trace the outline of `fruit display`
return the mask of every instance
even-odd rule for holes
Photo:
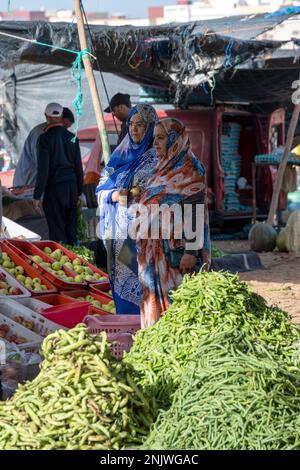
[[[4,339],[9,342],[11,343],[20,344],[26,343],[27,341],[26,339],[22,337],[17,335],[13,332],[8,324],[4,323],[2,324],[0,324],[0,338]]]
[[[48,289],[47,285],[42,284],[42,280],[38,277],[34,278],[27,276],[25,271],[22,266],[17,266],[16,264],[5,251],[2,254],[2,258],[0,261],[0,265],[13,276],[16,280],[22,284],[28,289],[35,292],[47,291]],[[19,289],[14,287],[7,288],[4,284],[8,284],[4,282],[0,282],[0,293],[6,295],[17,295],[21,293]],[[18,293],[15,291],[18,290]],[[8,292],[6,293],[6,289]]]
[[[35,331],[35,324],[33,320],[31,320],[27,319],[21,315],[16,315],[12,317],[12,320],[28,329],[32,331]]]
[[[53,259],[53,263],[48,263],[43,261],[41,257],[37,255],[29,256],[33,261],[41,266],[62,280],[67,282],[82,283],[86,281],[90,282],[107,281],[106,277],[94,272],[89,266],[84,265],[82,261],[78,257],[72,260],[67,256],[59,249],[52,251],[49,247],[45,247],[43,250],[46,255]],[[65,268],[68,270],[73,272],[76,276],[68,276],[64,269]]]
[[[4,273],[0,273],[0,295],[9,295],[11,296],[23,294],[20,288],[13,286],[12,286],[7,282],[6,277]]]
[[[104,310],[112,314],[114,314],[116,313],[114,301],[110,301],[107,303],[102,303],[98,300],[96,300],[93,296],[89,295],[85,296],[87,297],[77,297],[77,300],[86,301],[90,302],[93,306],[102,310]]]
[[[52,249],[47,246],[42,249],[46,255],[50,257],[54,260],[52,267],[55,271],[60,271],[63,266],[72,271],[76,274],[75,278],[75,282],[82,282],[86,281],[91,283],[96,282],[103,281],[107,281],[107,277],[98,273],[93,271],[89,266],[85,264],[84,260],[77,257],[73,260],[68,256],[60,249],[50,250]]]

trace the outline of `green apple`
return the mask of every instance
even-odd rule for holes
[[[85,280],[89,282],[93,282],[94,281],[94,277],[90,275],[86,275],[85,278]]]
[[[9,260],[5,260],[2,265],[4,268],[8,269],[13,268],[13,267],[10,261]]]
[[[92,270],[92,269],[87,266],[87,267],[84,268],[86,273],[90,275],[93,275],[94,274]]]
[[[61,263],[57,262],[56,262],[52,264],[52,269],[55,271],[60,271],[62,270],[62,266]]]
[[[32,257],[32,260],[37,263],[39,264],[44,261],[42,259],[40,256],[36,255]]]
[[[82,266],[76,265],[74,265],[73,270],[77,273],[79,274],[83,274],[84,270]]]
[[[58,250],[53,251],[51,257],[52,255],[52,258],[58,261],[60,261],[61,257],[62,257],[62,253],[60,249],[56,249]]]
[[[24,284],[26,279],[24,275],[20,274],[19,273],[16,277],[16,279],[20,282]]]
[[[0,289],[0,295],[8,295],[8,290],[6,289]]]
[[[70,262],[70,261],[69,257],[64,255],[64,256],[61,257],[60,261],[61,263],[66,264],[66,263]]]
[[[51,255],[52,254],[52,250],[50,249],[51,248],[46,246],[43,250],[47,255]]]
[[[81,260],[79,258],[75,258],[72,262],[72,263],[74,266],[78,266],[82,264]]]
[[[16,269],[16,273],[20,274],[24,274],[24,268],[22,266],[18,266],[14,269]]]
[[[75,282],[80,283],[83,281],[82,276],[80,275],[76,275],[74,279]]]
[[[65,262],[65,267],[70,270],[73,270],[73,266],[71,262],[67,262],[66,264]]]

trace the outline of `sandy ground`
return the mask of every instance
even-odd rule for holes
[[[240,278],[248,283],[254,291],[263,296],[269,304],[276,305],[289,313],[292,317],[294,322],[300,324],[300,254],[279,253],[275,251],[270,253],[260,253],[259,255],[263,265],[267,269],[253,271],[239,274]],[[225,251],[246,251],[250,249],[248,241],[234,241],[216,242],[215,240],[214,245]]]

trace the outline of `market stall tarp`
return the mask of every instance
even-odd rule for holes
[[[0,121],[0,136],[3,140],[6,148],[12,156],[15,163],[18,161],[24,142],[30,130],[36,125],[44,121],[44,109],[48,103],[54,101],[58,102],[74,111],[73,101],[77,92],[77,83],[72,80],[69,68],[64,67],[39,64],[18,64],[12,69],[0,69],[0,105],[4,117]],[[130,94],[134,103],[138,98],[138,84],[104,73],[107,90],[110,97],[119,91]],[[83,113],[80,120],[80,129],[96,126],[91,97],[85,72],[82,77],[83,107]],[[101,100],[104,106],[108,105],[100,74],[96,73],[97,84]]]
[[[152,86],[167,87],[171,84],[194,86],[208,80],[211,74],[223,69],[231,68],[248,60],[252,57],[276,49],[282,45],[281,41],[254,40],[261,34],[297,13],[298,9],[287,9],[276,15],[264,14],[232,17],[185,24],[174,24],[141,28],[130,26],[116,27],[90,26],[90,35],[93,45],[93,51],[96,55],[103,70]],[[75,51],[80,50],[76,24],[37,22],[1,22],[0,31],[10,36],[0,36],[0,67],[11,67],[21,62],[45,63],[54,65],[71,66],[75,56],[70,52],[54,49],[18,39],[15,36]]]

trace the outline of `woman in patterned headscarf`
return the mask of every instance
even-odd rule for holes
[[[170,302],[169,293],[178,287],[182,280],[183,274],[198,271],[204,264],[204,269],[208,269],[210,262],[210,245],[205,170],[202,164],[192,153],[188,136],[184,126],[178,119],[168,118],[160,121],[155,128],[153,145],[157,155],[158,161],[156,170],[140,200],[141,214],[147,207],[148,224],[140,224],[140,230],[137,240],[139,274],[143,292],[143,296],[141,304],[141,319],[142,327],[147,327],[154,324],[168,307]],[[158,216],[157,207],[162,211],[164,206],[170,217],[169,227],[163,227],[163,217]],[[169,210],[170,206],[175,211],[179,209],[179,215]],[[156,236],[153,235],[154,223],[157,227]],[[164,232],[169,228],[169,233]]]
[[[106,245],[108,262],[108,272],[110,276],[113,296],[115,301],[117,314],[138,314],[141,295],[141,291],[138,276],[135,243],[127,238],[127,232],[129,222],[128,207],[133,201],[130,197],[130,191],[133,187],[137,187],[142,191],[146,186],[154,171],[157,162],[155,152],[152,148],[154,127],[158,120],[155,109],[151,105],[139,104],[130,111],[127,123],[128,134],[113,153],[109,162],[102,172],[97,190],[100,220],[99,226],[100,236]]]

